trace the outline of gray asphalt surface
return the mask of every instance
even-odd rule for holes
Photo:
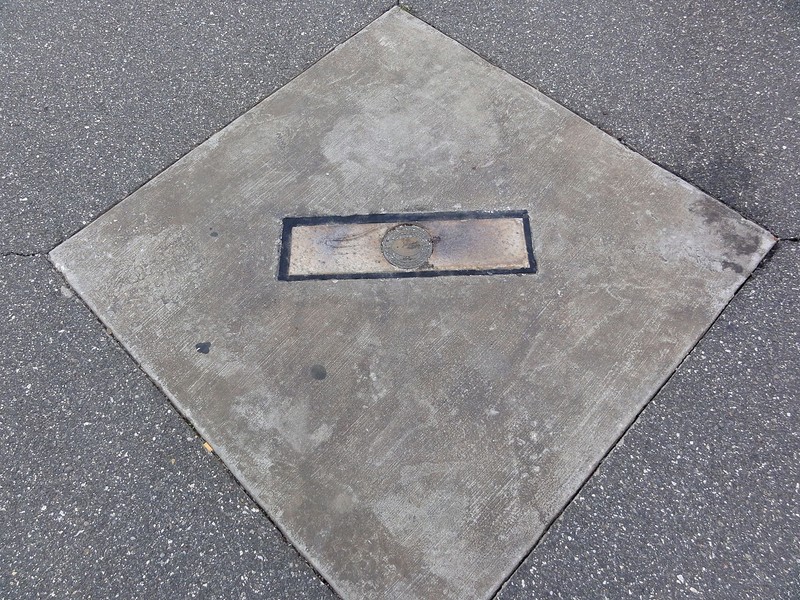
[[[533,598],[657,598],[800,599],[800,408],[797,395],[800,388],[800,244],[782,242],[764,267],[758,269],[665,387],[650,404],[498,596],[502,600]]]
[[[35,1],[0,3],[0,221],[3,225],[0,294],[4,314],[0,347],[0,598],[73,597],[125,597],[326,598],[328,592],[160,394],[78,300],[61,295],[62,282],[44,258],[12,255],[44,253],[386,10],[390,2],[142,2],[134,9],[116,3]],[[502,597],[798,598],[797,448],[797,243],[782,242],[769,264],[756,275],[506,587]],[[800,4],[794,0],[762,2],[648,3],[635,10],[623,2],[495,1],[491,7],[463,1],[413,1],[412,12],[785,239],[798,237],[800,47]]]
[[[745,0],[676,1],[658,0],[633,5],[616,0],[565,2],[558,0],[496,0],[489,5],[471,0],[408,0],[411,12],[595,124],[643,155],[723,201],[781,238],[800,236],[800,4],[796,0],[757,2]]]

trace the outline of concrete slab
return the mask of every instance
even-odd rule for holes
[[[549,598],[594,600],[598,598],[724,598],[793,600],[800,597],[800,413],[798,406],[800,383],[800,243],[780,241],[775,251],[753,275],[665,387],[650,404],[498,596],[502,600]]]
[[[76,289],[204,436],[301,551],[345,598],[457,598],[490,596],[718,314],[774,241],[765,231],[631,151],[557,104],[400,10],[393,10],[51,253]],[[529,211],[537,274],[373,280],[278,281],[281,225],[285,216],[446,211]]]

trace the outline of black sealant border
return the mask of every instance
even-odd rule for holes
[[[393,213],[341,216],[324,216],[284,217],[277,279],[281,281],[335,280],[356,279],[391,279],[448,276],[534,274],[538,271],[534,253],[529,216],[527,210],[514,211],[476,211]],[[518,218],[522,220],[529,267],[515,269],[494,269],[480,270],[470,269],[448,270],[416,270],[389,272],[376,272],[332,274],[289,275],[290,255],[292,231],[294,227],[330,224],[359,224],[382,223],[411,224],[434,220],[463,220],[502,219],[504,218]]]

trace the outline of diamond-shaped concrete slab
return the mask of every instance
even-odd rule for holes
[[[293,542],[345,598],[482,598],[493,593],[689,350],[774,242],[765,231],[624,147],[583,120],[406,13],[394,9],[56,249],[50,255],[74,287],[196,427]],[[528,211],[537,269],[536,274],[293,281],[278,280],[284,218],[446,212]]]

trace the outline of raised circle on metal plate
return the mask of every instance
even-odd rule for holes
[[[381,241],[381,248],[385,258],[390,264],[402,269],[414,269],[424,266],[432,254],[433,244],[430,234],[424,228],[417,225],[401,224],[389,230],[383,237]]]

